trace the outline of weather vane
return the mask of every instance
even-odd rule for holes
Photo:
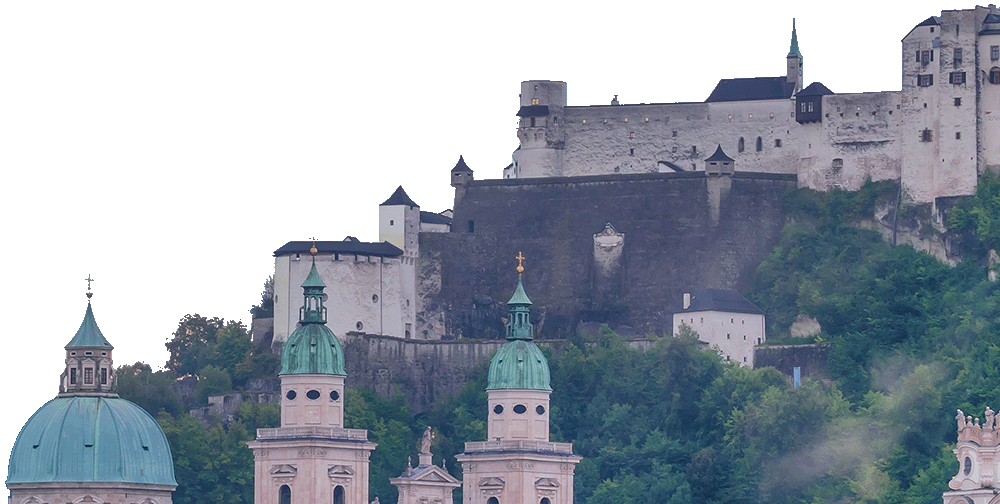
[[[85,280],[88,284],[86,296],[89,300],[93,295],[91,291],[91,282],[95,280],[93,279],[92,279],[90,274],[88,274],[88,276]]]
[[[525,258],[519,250],[518,256],[514,257],[519,261],[519,263],[517,267],[517,273],[522,274],[524,270],[522,263],[522,261],[527,258],[526,257]]]

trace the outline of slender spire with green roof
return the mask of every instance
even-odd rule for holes
[[[311,269],[302,285],[304,293],[304,305],[300,308],[299,325],[286,340],[282,354],[279,375],[296,374],[318,374],[345,375],[343,350],[341,344],[331,330],[325,325],[327,321],[327,310],[323,303],[325,285],[316,269],[315,257],[318,251],[314,243],[310,250],[313,257]]]
[[[523,287],[522,280],[522,275],[524,270],[522,262],[525,258],[520,252],[516,258],[520,262],[517,268],[518,274],[518,282],[514,293],[508,302],[510,310],[510,318],[506,327],[508,340],[533,340],[533,327],[530,321],[530,307],[532,303],[526,294]]]
[[[304,304],[300,309],[299,320],[301,324],[325,324],[327,320],[327,311],[323,304],[325,284],[320,277],[316,267],[315,256],[318,251],[314,244],[309,251],[313,256],[311,270],[301,286],[304,290]]]
[[[519,252],[518,257],[518,282],[515,292],[508,303],[510,310],[510,318],[506,325],[508,342],[503,345],[492,358],[488,374],[488,383],[487,390],[509,389],[550,390],[550,372],[545,357],[533,340],[533,327],[530,321],[530,310],[531,302],[524,290],[522,282],[523,266],[521,262],[526,258]]]
[[[103,335],[95,320],[90,300],[88,299],[88,304],[84,319],[75,335],[72,339],[64,348],[79,348],[83,347],[98,348],[107,348],[112,349],[113,347]],[[88,298],[92,295],[88,291]]]
[[[785,58],[803,58],[799,50],[797,39],[797,35],[795,25],[795,20],[793,17],[793,27],[789,53]]]

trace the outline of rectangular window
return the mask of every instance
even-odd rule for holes
[[[69,383],[74,386],[77,382],[77,368],[70,368],[69,372]]]
[[[916,62],[919,63],[921,62],[921,51],[917,50],[916,53]]]
[[[964,84],[966,81],[966,72],[951,72],[949,75],[949,83],[956,84]]]
[[[962,99],[959,97],[955,98],[954,99],[954,106],[961,106],[962,102]]]
[[[814,103],[812,102],[808,102],[808,112],[813,112],[814,110]]]
[[[101,368],[101,384],[106,386],[108,382],[107,377],[107,368]]]
[[[918,77],[918,86],[923,87],[927,87],[933,85],[933,74],[919,74]]]
[[[775,147],[780,147],[782,146],[782,142],[781,139],[775,139],[775,144],[774,142]]]
[[[931,142],[932,140],[932,131],[928,129],[925,129],[921,131],[921,142]]]
[[[960,132],[956,132],[955,134],[955,138],[956,140],[960,140],[961,138],[961,134]]]
[[[1000,45],[994,45],[990,47],[990,56],[991,60],[996,60],[1000,59]]]
[[[931,51],[922,51],[921,54],[921,60],[920,60],[922,64],[927,65],[931,60],[932,62],[931,55]]]
[[[84,384],[93,384],[93,378],[94,380],[93,372],[93,368],[84,368]]]
[[[806,103],[804,102],[803,101],[800,105],[800,111],[801,113],[805,113],[806,111]]]
[[[953,62],[956,67],[960,65],[961,65],[963,57],[963,52],[961,48],[955,48],[954,51]]]

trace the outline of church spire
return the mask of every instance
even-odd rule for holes
[[[793,27],[791,39],[790,48],[787,58],[803,58],[799,50],[795,25],[795,18],[793,18]]]
[[[510,310],[510,318],[506,327],[508,340],[533,340],[533,327],[530,321],[530,313],[529,309],[532,303],[526,294],[523,287],[522,280],[522,276],[524,269],[522,262],[525,258],[520,252],[516,258],[519,262],[517,269],[518,273],[518,282],[514,293],[508,303]]]
[[[325,284],[320,277],[316,267],[315,257],[318,252],[315,242],[310,249],[310,253],[313,257],[311,270],[302,285],[304,298],[304,304],[300,309],[299,320],[300,324],[325,324],[327,320],[327,311],[323,304]]]
[[[60,377],[60,396],[77,395],[96,395],[116,397],[116,378],[112,358],[113,347],[104,336],[96,323],[91,302],[93,294],[90,289],[90,283],[94,280],[88,275],[87,307],[83,321],[71,341],[64,347],[66,351],[65,367]]]

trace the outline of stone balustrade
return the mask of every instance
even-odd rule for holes
[[[542,441],[522,440],[507,440],[503,441],[465,442],[465,453],[486,452],[523,451],[532,452],[563,454],[572,454],[572,443],[558,443]]]
[[[337,440],[360,441],[367,441],[367,430],[324,427],[287,427],[285,428],[269,428],[257,430],[257,440],[300,438],[315,438]]]

